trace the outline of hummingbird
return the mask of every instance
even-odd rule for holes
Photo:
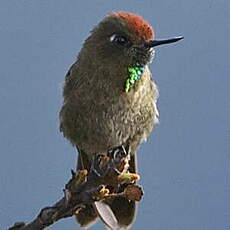
[[[154,31],[151,25],[144,19],[140,16],[129,12],[115,12],[107,15],[99,24],[94,27],[89,36],[84,42],[75,62],[70,68],[66,75],[63,90],[63,104],[60,113],[60,130],[67,139],[77,148],[78,152],[77,170],[85,169],[90,170],[94,156],[97,154],[106,154],[112,149],[123,147],[130,156],[129,171],[133,173],[137,173],[137,150],[141,143],[146,140],[158,122],[159,116],[157,107],[158,89],[149,68],[149,63],[153,60],[156,46],[175,42],[184,38],[182,37],[176,37],[169,39],[159,40],[155,39]],[[99,216],[109,229],[126,229],[130,227],[135,219],[136,211],[136,205],[134,201],[130,201],[125,198],[117,197],[112,200],[108,205],[104,202],[87,205],[76,214],[76,218],[82,228],[88,228]]]

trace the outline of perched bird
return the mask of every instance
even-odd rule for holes
[[[92,31],[90,35],[85,41],[76,61],[71,67],[66,76],[64,86],[63,95],[64,99],[60,114],[60,129],[64,135],[78,150],[78,160],[77,169],[90,169],[92,163],[93,155],[101,153],[105,154],[111,149],[123,146],[130,155],[130,166],[129,171],[135,173],[137,168],[136,163],[136,151],[138,147],[150,134],[154,126],[158,121],[158,111],[156,106],[158,95],[157,87],[151,75],[148,65],[154,57],[154,47],[158,45],[175,42],[183,38],[179,37],[166,40],[155,40],[154,31],[150,24],[141,17],[135,14],[126,12],[118,12],[107,15]],[[118,229],[130,227],[135,216],[135,202],[131,202],[123,198],[116,198],[108,204],[88,205],[77,214],[76,218],[82,227],[86,227],[100,216],[101,218],[110,229]],[[110,214],[106,217],[107,210]]]

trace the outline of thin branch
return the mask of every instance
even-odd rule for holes
[[[125,170],[125,162],[126,158],[123,157],[117,161],[113,158],[105,159],[102,157],[96,161],[95,167],[97,170],[93,169],[88,174],[87,170],[81,170],[76,173],[72,170],[72,177],[65,186],[63,199],[62,198],[52,206],[46,207],[42,209],[34,220],[29,223],[19,222],[16,223],[11,227],[7,230],[42,230],[56,222],[61,219],[73,216],[75,214],[85,207],[86,204],[90,204],[96,201],[113,197],[125,197],[130,200],[139,201],[143,195],[142,188],[132,183],[139,179],[139,175],[130,173]],[[110,193],[109,189],[106,188],[107,185],[116,184],[117,186],[125,183],[130,184],[122,192],[118,193]]]

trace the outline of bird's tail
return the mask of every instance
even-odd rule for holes
[[[86,207],[82,209],[75,215],[78,222],[83,228],[87,228],[96,221],[99,217],[105,224],[109,229],[115,230],[123,228],[127,228],[131,225],[135,218],[136,208],[136,202],[127,200],[127,199],[122,197],[118,197],[109,200],[105,202],[106,201],[100,201],[90,205],[86,205]],[[77,170],[87,169],[89,171],[92,163],[88,156],[82,151],[78,149],[78,157]],[[132,173],[136,173],[137,169],[136,164],[136,154],[131,154],[131,158],[129,164],[130,166],[129,171]],[[124,188],[120,187],[123,192]],[[126,184],[122,186],[127,186]]]
[[[90,205],[86,205],[85,208],[83,208],[76,214],[75,215],[77,221],[80,225],[81,227],[86,228],[90,227],[97,219],[98,217],[98,215],[93,205],[91,203]],[[91,163],[92,163],[87,154],[85,154],[82,150],[78,149],[78,157],[77,166],[77,170],[81,170],[85,169],[88,171],[89,171],[91,167]]]

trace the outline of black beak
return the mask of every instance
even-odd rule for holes
[[[146,42],[145,42],[144,46],[147,48],[149,48],[164,44],[167,44],[176,42],[184,38],[183,36],[179,36],[181,37],[170,38],[172,39],[158,40],[153,40]]]

